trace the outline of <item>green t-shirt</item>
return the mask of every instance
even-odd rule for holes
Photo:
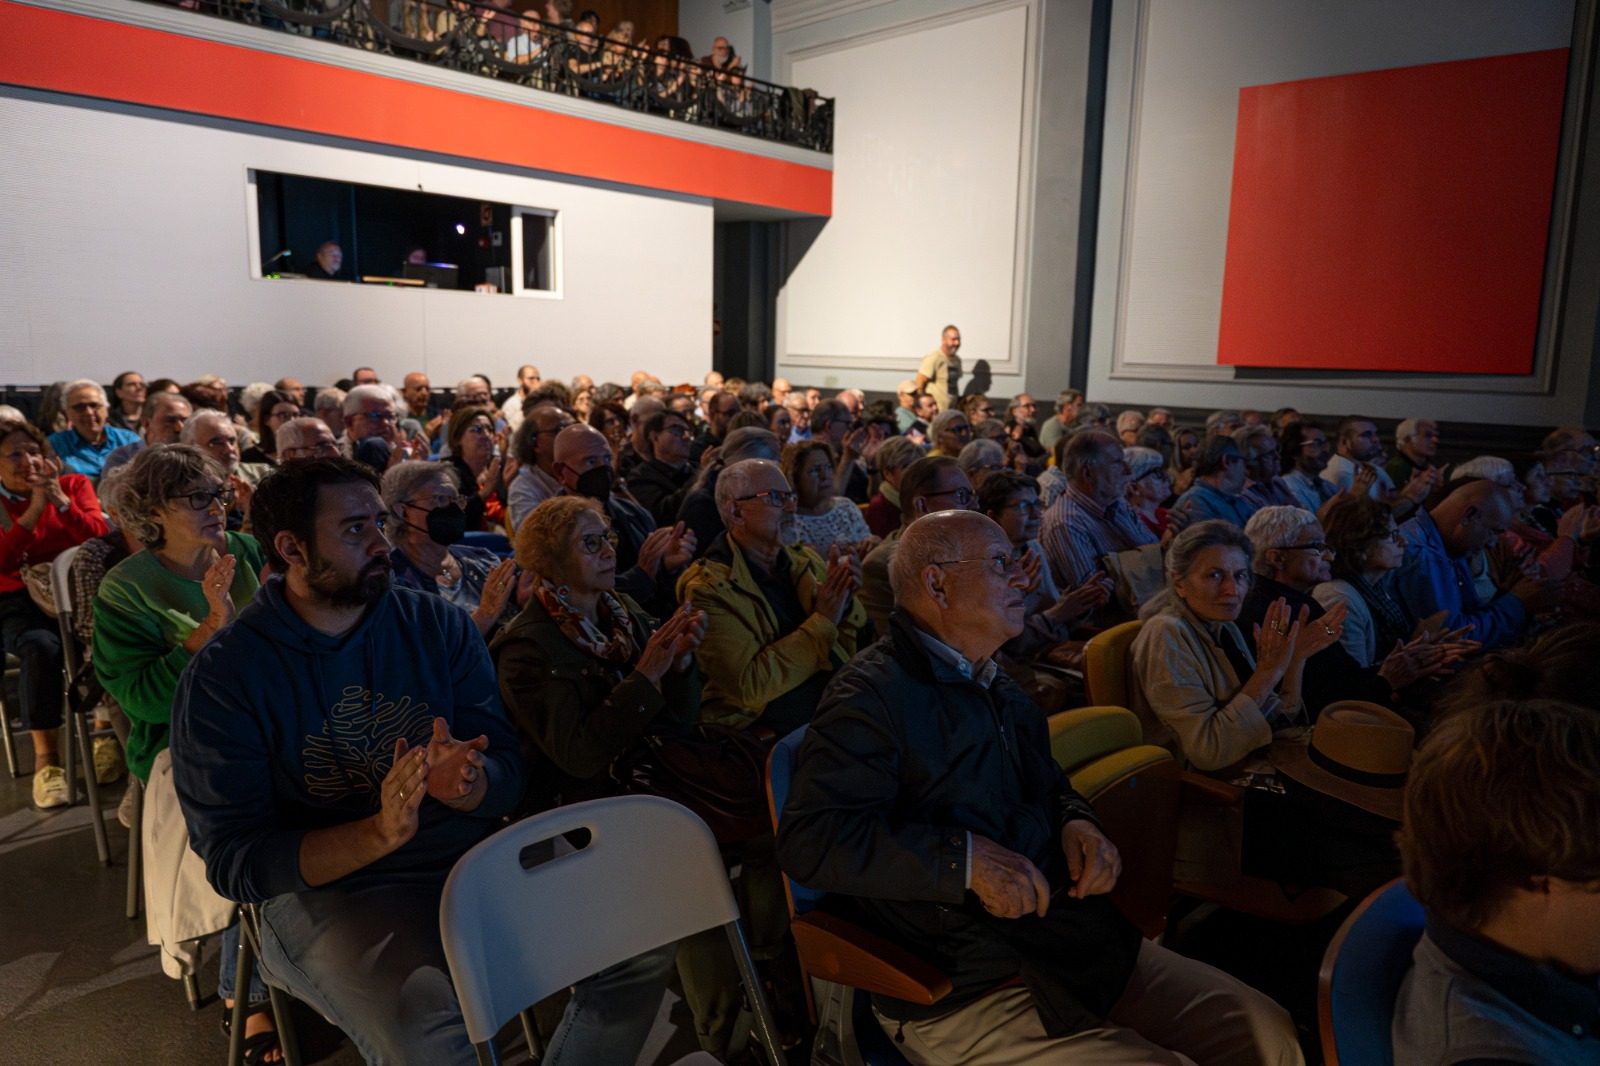
[[[93,665],[100,682],[126,713],[130,726],[126,752],[130,770],[142,780],[147,779],[152,761],[167,746],[172,700],[180,676],[192,656],[182,645],[210,612],[200,582],[177,576],[147,550],[131,555],[105,574],[94,601]],[[227,552],[239,560],[230,590],[236,613],[254,598],[265,557],[256,539],[246,534],[227,532]]]

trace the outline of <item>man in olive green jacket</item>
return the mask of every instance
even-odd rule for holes
[[[707,617],[707,631],[697,656],[704,682],[701,720],[739,727],[759,725],[782,735],[808,722],[832,673],[855,653],[868,616],[853,593],[860,584],[860,563],[851,556],[831,552],[827,562],[810,548],[796,544],[795,495],[777,464],[766,460],[748,460],[730,465],[720,474],[715,501],[728,531],[678,580],[678,600],[691,600]]]

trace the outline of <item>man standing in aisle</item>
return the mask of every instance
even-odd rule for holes
[[[959,354],[961,335],[956,325],[947,325],[942,332],[940,346],[925,356],[919,368],[916,379],[916,390],[926,392],[934,398],[941,412],[950,409],[952,398],[959,394],[959,382],[962,372],[962,366]]]

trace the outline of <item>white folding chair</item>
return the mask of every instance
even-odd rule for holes
[[[102,693],[98,681],[88,669],[74,626],[69,571],[80,546],[74,546],[59,553],[52,562],[50,572],[63,655],[63,724],[65,728],[64,760],[69,803],[76,803],[78,791],[74,762],[81,762],[85,792],[89,803],[94,838],[100,863],[110,865],[110,855],[92,753],[92,732],[89,721]]]
[[[440,922],[443,946],[468,1032],[481,1063],[499,1063],[492,1038],[513,1016],[557,991],[627,959],[718,925],[726,930],[755,1018],[756,1034],[772,1066],[784,1063],[772,1017],[748,949],[723,861],[710,828],[686,807],[658,797],[635,795],[589,801],[551,810],[504,828],[459,858],[448,879],[442,897]]]

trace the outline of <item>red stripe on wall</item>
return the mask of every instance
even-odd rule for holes
[[[307,60],[0,0],[0,81],[24,87],[132,103],[687,194],[825,216],[831,213],[832,171],[733,150]]]

